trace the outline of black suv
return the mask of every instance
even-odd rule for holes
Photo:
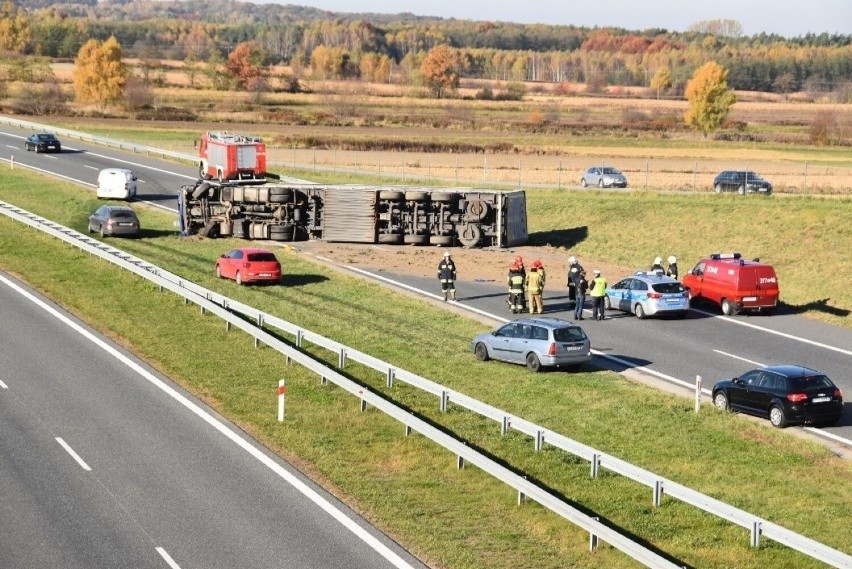
[[[716,193],[720,193],[724,191],[736,191],[741,195],[748,193],[758,193],[766,195],[770,195],[772,191],[772,184],[753,171],[744,171],[728,170],[718,174],[714,180],[713,187]]]
[[[735,410],[768,418],[773,426],[781,429],[791,423],[811,423],[832,425],[838,422],[843,412],[843,401],[841,392],[829,378],[820,372],[810,368],[793,365],[778,365],[753,370],[732,379],[717,381],[713,388],[712,395],[715,406],[722,410]]]

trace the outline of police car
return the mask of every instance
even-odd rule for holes
[[[632,313],[641,319],[647,316],[669,314],[679,317],[685,316],[689,308],[689,293],[678,280],[663,275],[660,271],[637,271],[634,275],[624,278],[606,289],[606,295],[604,299],[605,309],[610,310],[616,309]]]

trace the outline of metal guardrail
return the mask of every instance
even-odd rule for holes
[[[330,381],[361,400],[361,409],[372,406],[403,424],[407,435],[413,431],[417,432],[456,455],[458,468],[470,463],[518,491],[519,503],[528,497],[590,533],[590,544],[596,544],[599,538],[647,567],[675,569],[680,566],[630,539],[592,517],[574,508],[555,496],[430,424],[366,388],[265,331],[262,327],[265,320],[277,320],[257,310],[217,294],[114,247],[4,202],[0,201],[0,213],[108,261],[184,298],[186,303],[192,302],[200,307],[203,313],[210,312],[224,320],[228,329],[235,327],[254,337],[256,344],[263,343],[318,375],[324,381]],[[328,346],[338,344],[289,323],[281,322],[281,329],[296,334],[297,338]],[[232,312],[239,307],[256,316],[259,325],[253,324]]]
[[[442,411],[450,402],[501,423],[501,432],[506,433],[511,428],[533,437],[537,452],[547,443],[590,462],[591,476],[596,477],[600,468],[604,468],[652,488],[654,505],[659,506],[664,494],[680,500],[749,530],[751,547],[758,547],[761,535],[835,567],[852,569],[852,557],[762,518],[602,452],[538,425],[421,377],[354,349],[206,289],[169,273],[182,287],[219,305],[255,319],[261,327],[266,323],[294,336],[298,347],[305,340],[339,354],[339,367],[343,368],[348,358],[385,374],[389,388],[396,379],[439,397]],[[124,144],[119,142],[100,138],[60,129],[50,129],[65,136],[70,133],[83,139],[104,143]],[[35,129],[44,128],[44,125],[0,117],[0,123],[31,126]],[[152,154],[194,160],[193,156],[153,149]],[[150,147],[136,146],[137,151]]]

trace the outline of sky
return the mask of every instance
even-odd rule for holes
[[[522,1],[474,0],[246,0],[254,3],[271,2],[308,6],[336,12],[359,13],[369,12],[392,14],[407,12],[417,15],[476,20],[573,25],[584,27],[617,27],[633,30],[663,28],[669,31],[686,31],[690,25],[698,21],[722,19],[735,20],[741,24],[744,34],[774,33],[790,38],[810,32],[852,34],[852,0],[586,0],[582,2],[567,0],[528,0]]]

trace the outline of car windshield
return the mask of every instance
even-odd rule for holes
[[[578,327],[567,327],[563,328],[558,328],[553,330],[554,339],[559,342],[567,342],[587,339],[586,336],[582,329]]]
[[[834,387],[834,385],[828,377],[824,375],[817,375],[813,376],[808,376],[791,378],[792,386],[795,391],[817,390],[822,389],[829,389]]]
[[[603,169],[603,173],[606,174],[617,175],[622,173],[616,169],[607,167]]]
[[[258,253],[250,253],[248,256],[248,261],[261,262],[276,262],[277,260],[273,253],[265,252],[260,252]]]
[[[661,283],[653,284],[652,287],[655,292],[666,294],[675,293],[680,293],[684,292],[684,287],[680,283],[674,282],[669,283]]]

